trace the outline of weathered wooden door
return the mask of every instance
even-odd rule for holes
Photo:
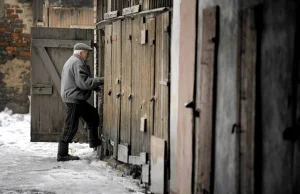
[[[32,67],[31,76],[31,81],[32,85],[31,89],[31,141],[38,142],[54,142],[58,141],[63,130],[66,108],[60,97],[60,77],[63,66],[66,61],[73,53],[73,47],[76,43],[81,42],[92,46],[93,40],[93,30],[87,29],[74,29],[52,28],[32,28],[31,31],[32,40],[31,51],[32,49],[31,62]],[[86,136],[81,123],[79,131],[73,141],[86,141]],[[93,52],[90,52],[88,63],[93,71]],[[93,101],[93,97],[89,101],[92,105]]]
[[[196,136],[195,159],[195,182],[194,193],[204,194],[209,193],[213,193],[212,184],[213,186],[212,180],[214,164],[213,158],[214,150],[213,141],[214,143],[215,118],[216,96],[217,62],[218,40],[218,21],[219,11],[218,7],[203,9],[202,18],[201,58],[198,59],[197,68],[201,73],[196,75],[198,76],[196,84],[197,91],[195,117],[196,124],[195,129]]]

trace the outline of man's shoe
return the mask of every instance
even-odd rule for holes
[[[80,160],[80,158],[76,156],[69,155],[68,153],[68,149],[69,145],[68,143],[60,142],[59,141],[58,146],[57,161],[65,161],[76,160]]]
[[[73,156],[68,154],[69,155],[64,156],[61,156],[57,155],[57,161],[67,161],[76,160],[80,160],[80,158],[76,156]]]

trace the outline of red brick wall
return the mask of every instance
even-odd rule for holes
[[[9,60],[15,59],[14,58],[26,60],[30,60],[30,33],[24,33],[24,30],[27,26],[23,23],[23,19],[19,15],[23,13],[23,9],[18,5],[5,4],[5,17],[1,19],[0,24],[0,64],[4,64]]]
[[[4,11],[4,17],[0,17],[0,112],[6,107],[12,109],[16,113],[25,113],[29,112],[29,102],[28,97],[30,93],[30,28],[33,24],[32,5],[32,1],[26,0],[21,1],[19,0],[4,0],[4,8],[3,5],[1,11]]]

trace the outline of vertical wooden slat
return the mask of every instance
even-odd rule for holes
[[[132,64],[131,66],[132,58],[131,59],[132,52],[131,54],[132,48],[132,41],[131,37],[132,31],[132,24],[131,19],[125,19],[122,23],[122,65],[121,70],[122,68],[121,82],[122,80],[121,89],[123,94],[121,102],[121,121],[122,121],[120,125],[120,143],[123,144],[131,144],[130,140],[131,128],[131,101],[130,97],[128,100],[128,98],[132,93],[132,87],[131,89],[132,84],[131,80],[132,76]]]
[[[142,149],[140,150],[144,152],[148,150],[149,144],[148,133],[147,135],[149,124],[149,108],[150,102],[148,99],[150,95],[151,97],[150,90],[150,70],[149,61],[147,61],[147,53],[149,48],[147,43],[140,45],[140,62],[139,60],[140,72],[141,75],[140,80],[140,90],[139,88],[141,100],[140,103],[141,103],[140,112],[139,118],[146,118],[146,127],[145,131],[140,131],[141,135],[141,138],[140,145]],[[147,31],[147,28],[146,23],[143,22],[147,19],[141,19],[140,22],[140,33],[143,31]],[[141,123],[141,119],[139,119],[140,126],[142,125]]]
[[[255,120],[256,76],[256,57],[257,39],[255,21],[255,12],[254,8],[252,8],[241,11],[240,16],[239,38],[240,38],[239,50],[240,60],[240,76],[241,80],[240,89],[240,127],[241,131],[239,132],[240,138],[240,151],[239,155],[240,159],[240,163],[239,168],[240,174],[239,178],[240,182],[240,193],[254,193],[254,147],[255,125]]]
[[[155,109],[154,116],[154,131],[153,135],[161,138],[163,137],[162,130],[161,106],[161,87],[165,87],[159,84],[162,78],[161,74],[162,68],[162,59],[163,57],[162,50],[163,43],[162,45],[163,26],[162,15],[158,15],[156,18],[156,38],[155,42],[156,46],[155,57],[155,95],[156,99],[154,104],[155,106],[154,111]]]
[[[142,10],[149,10],[149,1],[151,0],[145,0],[143,1]]]
[[[213,168],[213,148],[212,150],[214,124],[215,120],[214,113],[214,105],[215,107],[214,97],[216,75],[215,67],[216,63],[217,39],[218,41],[217,32],[218,7],[214,7],[212,8],[208,8],[203,10],[202,34],[202,47],[200,65],[201,65],[200,70],[201,73],[200,78],[200,106],[201,112],[199,126],[196,126],[197,134],[198,146],[197,152],[199,152],[197,156],[196,163],[198,168],[195,175],[195,184],[197,193],[202,193],[204,194],[212,192],[212,182],[211,182],[213,174],[212,172]]]
[[[104,11],[103,13],[104,10],[104,6],[103,8],[104,4],[104,1],[102,0],[97,0],[97,21],[96,22],[102,21],[104,18]]]
[[[107,4],[107,9],[105,13],[108,12],[109,12],[113,11],[113,7],[112,2],[115,0],[106,0]]]
[[[141,147],[140,149],[139,144],[140,146],[142,132],[140,130],[140,122],[141,98],[140,93],[141,95],[140,89],[141,79],[140,58],[141,49],[140,40],[140,33],[141,35],[140,24],[141,19],[140,17],[136,17],[132,22],[132,30],[133,28],[132,35],[132,92],[134,96],[133,100],[132,101],[132,129],[131,140],[132,144],[131,149],[131,155],[139,155]]]
[[[149,112],[149,127],[148,131],[151,139],[151,135],[153,135],[154,129],[154,113],[155,93],[155,51],[156,27],[156,20],[155,18],[151,18],[148,23],[148,46],[150,47],[148,51],[149,52],[148,57],[150,68],[150,90],[149,97],[151,97],[150,101]]]
[[[112,27],[113,25],[111,41],[112,39],[112,121],[111,134],[111,138],[114,143],[114,146],[113,155],[116,159],[117,155],[117,149],[119,140],[120,118],[120,99],[122,98],[117,96],[121,94],[121,88],[120,84],[116,81],[121,78],[121,62],[122,64],[121,57],[121,21],[119,20],[120,21],[113,22]]]
[[[107,12],[108,8],[108,0],[104,0],[102,1],[103,3],[103,10],[102,14],[103,13],[102,17],[104,20],[104,13],[107,13],[108,11]],[[101,1],[102,0],[100,0],[100,1]]]
[[[169,21],[169,13],[167,12],[157,16],[156,31],[156,49],[155,84],[155,94],[156,98],[155,107],[155,120],[154,135],[155,135],[168,141],[169,135],[169,60],[170,44],[169,40],[170,38],[168,29]]]
[[[169,93],[170,89],[170,83],[169,85],[170,77],[169,75],[170,71],[170,31],[169,16],[169,12],[166,12],[162,14],[163,19],[163,34],[162,45],[163,43],[162,51],[163,55],[162,64],[163,68],[162,69],[162,81],[167,82],[168,86],[166,86],[162,87],[162,115],[163,120],[162,123],[163,137],[169,144],[169,105],[170,107],[169,101],[170,97]],[[168,148],[169,150],[169,145]]]
[[[103,110],[104,114],[103,115],[103,133],[107,144],[109,143],[108,140],[110,139],[112,118],[112,110],[113,106],[112,102],[113,94],[111,93],[112,87],[112,47],[111,40],[112,30],[112,26],[108,24],[105,28],[105,50],[104,79],[104,101]]]
[[[166,147],[166,143],[164,139],[158,138],[152,135],[151,140],[151,193],[160,194],[164,194],[166,189],[165,184],[166,177],[165,170],[165,165]]]

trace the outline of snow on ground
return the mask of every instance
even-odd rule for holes
[[[142,193],[143,189],[138,186],[138,180],[133,180],[129,177],[122,177],[122,173],[113,169],[104,162],[97,159],[94,151],[85,144],[74,143],[69,145],[70,153],[78,156],[82,159],[78,161],[60,162],[56,162],[57,147],[57,143],[42,143],[30,142],[30,115],[13,114],[10,110],[6,109],[0,113],[0,193],[11,194],[103,194],[123,194]]]

